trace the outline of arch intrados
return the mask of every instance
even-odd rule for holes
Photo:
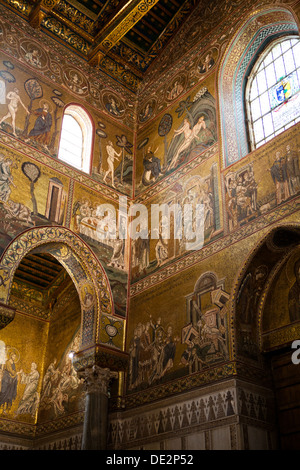
[[[75,233],[68,229],[58,226],[39,226],[41,227],[26,230],[17,236],[8,246],[3,253],[0,259],[0,274],[4,280],[0,288],[0,297],[1,301],[8,306],[12,283],[15,272],[23,258],[31,252],[41,252],[48,253],[55,257],[67,271],[73,281],[80,298],[82,314],[82,324],[88,325],[89,331],[83,333],[88,333],[88,337],[95,339],[96,331],[96,327],[99,322],[99,317],[101,313],[113,314],[114,310],[112,294],[107,276],[100,262],[86,244]],[[84,305],[83,291],[86,286],[94,297],[93,314],[91,314],[91,304],[90,309]],[[77,277],[73,275],[75,270],[77,274]],[[90,315],[89,321],[86,321],[88,315]]]
[[[296,223],[284,223],[272,227],[267,234],[265,234],[262,238],[248,254],[241,268],[237,274],[233,283],[233,287],[231,293],[230,322],[232,331],[231,332],[233,339],[236,340],[237,310],[236,312],[237,295],[247,272],[250,268],[255,258],[263,248],[265,244],[272,244],[276,251],[276,247],[273,243],[274,235],[281,230],[290,230],[298,235],[299,239],[298,243],[300,243],[300,224]],[[277,247],[278,252],[282,254],[281,260],[285,260],[296,246],[296,242],[287,247]],[[266,288],[268,289],[270,283],[267,283]],[[260,326],[260,321],[257,327],[258,329]],[[283,263],[280,260],[280,265]],[[259,310],[261,313],[261,308]],[[234,340],[233,344],[235,344]]]

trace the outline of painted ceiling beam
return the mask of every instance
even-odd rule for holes
[[[36,28],[40,28],[42,21],[47,14],[52,11],[59,2],[61,0],[38,0],[34,5],[29,16],[29,23],[32,27]]]
[[[123,6],[107,23],[104,28],[98,32],[94,39],[92,47],[89,54],[88,61],[90,65],[98,66],[102,60],[112,47],[116,45],[136,23],[142,19],[142,17],[160,0],[128,0]]]

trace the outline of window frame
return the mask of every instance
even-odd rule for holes
[[[253,120],[252,115],[252,111],[250,102],[250,98],[253,82],[256,77],[261,66],[264,61],[269,54],[277,45],[286,41],[296,39],[300,42],[300,36],[295,34],[289,34],[287,35],[282,35],[268,43],[264,49],[256,59],[247,78],[247,81],[244,93],[246,115],[245,124],[247,128],[247,132],[249,139],[250,151],[253,151],[259,148],[289,128],[297,123],[296,119],[299,119],[299,116],[293,119],[283,126],[278,129],[276,129],[273,121],[273,132],[268,136],[264,136],[264,138],[257,143],[256,142],[254,128],[254,123],[265,116],[272,114],[272,109],[263,115],[262,111],[260,115],[257,119]],[[264,93],[258,93],[257,97],[262,96]],[[283,78],[288,77],[292,72],[284,76]],[[300,73],[298,79],[300,87]],[[279,83],[278,79],[273,86]],[[266,92],[272,88],[272,87],[267,88]],[[274,58],[271,63],[275,62]],[[299,69],[296,67],[295,72]],[[283,53],[279,56],[282,57]]]
[[[62,118],[59,147],[58,148],[58,159],[62,162],[69,165],[78,170],[90,174],[91,169],[92,161],[94,138],[94,123],[92,118],[86,109],[82,105],[75,103],[70,103],[65,107]],[[80,127],[82,132],[81,164],[80,167],[76,165],[72,165],[72,163],[63,159],[60,154],[63,135],[63,120],[66,115],[71,116],[77,123]]]

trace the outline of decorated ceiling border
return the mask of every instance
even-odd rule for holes
[[[36,41],[36,44],[43,44],[46,57],[46,66],[40,69],[35,68],[35,72],[44,76],[54,82],[61,84],[61,80],[64,75],[60,69],[67,66],[76,67],[85,72],[85,75],[89,77],[89,92],[79,98],[86,100],[90,104],[96,103],[99,99],[98,95],[105,89],[110,89],[123,98],[127,109],[131,111],[135,103],[135,97],[134,92],[105,73],[98,69],[89,65],[84,59],[70,51],[69,49],[58,43],[53,38],[26,24],[27,34],[24,33],[24,22],[6,7],[0,4],[0,43],[3,52],[10,55],[18,60],[22,60],[25,54],[20,45],[21,41],[26,40]],[[134,125],[132,118],[128,116],[124,124],[132,128]],[[105,107],[101,107],[105,112]],[[6,36],[9,39],[5,40]],[[4,45],[1,44],[5,41]]]
[[[179,8],[174,18],[167,26],[163,32],[147,54],[140,54],[133,48],[125,43],[122,39],[112,47],[112,54],[106,55],[100,62],[98,67],[136,93],[141,82],[143,74],[177,30],[181,23],[191,12],[195,6],[196,1],[194,0],[187,5],[185,4]],[[93,48],[94,39],[99,29],[105,27],[105,18],[98,18],[94,21],[84,13],[76,9],[64,1],[61,1],[51,9],[51,14],[45,15],[41,22],[41,27],[54,38],[87,59]],[[8,5],[28,20],[34,9],[33,6],[25,1],[5,0]],[[150,2],[148,1],[140,7],[143,9],[143,15],[146,8],[151,8]],[[64,24],[63,17],[63,13],[67,18],[66,24]],[[126,63],[122,62],[126,54]],[[133,19],[137,16],[133,13]],[[106,40],[104,46],[109,42]],[[129,61],[130,67],[127,66]]]
[[[173,41],[168,44],[160,57],[154,62],[145,75],[139,89],[139,107],[142,108],[152,96],[157,95],[157,105],[156,109],[160,111],[169,104],[164,99],[161,89],[166,89],[168,85],[179,73],[183,72],[187,74],[187,90],[193,87],[199,78],[197,71],[200,56],[212,48],[217,49],[219,58],[222,59],[224,51],[230,42],[238,24],[249,16],[249,12],[256,12],[255,4],[250,0],[246,0],[235,5],[231,2],[225,0],[219,12],[211,18],[209,16],[216,5],[206,4],[203,6],[199,5],[196,9],[189,22],[185,23]],[[282,4],[297,4],[298,0],[284,2],[283,0]],[[267,0],[263,3],[267,6],[272,3]],[[199,11],[202,7],[204,11]]]
[[[82,57],[86,59],[90,50],[92,41],[92,36],[88,40],[79,34],[79,27],[76,32],[66,26],[57,18],[49,16],[45,16],[41,21],[41,25],[44,29],[55,41],[56,38],[56,46],[53,48],[57,47],[57,41],[69,48]],[[117,80],[130,90],[136,92],[140,79],[133,73],[122,65],[111,59],[108,61],[104,61],[102,65],[103,71]],[[6,0],[7,4],[28,19],[33,7],[25,3],[19,2],[12,0]]]
[[[139,94],[144,102],[153,94],[162,83],[169,83],[179,70],[190,70],[193,64],[206,49],[213,46],[220,50],[227,44],[231,37],[233,30],[243,14],[254,8],[253,2],[249,0],[236,4],[228,0],[224,0],[222,5],[211,0],[210,2],[200,3],[195,9],[188,22],[185,22],[174,39],[168,44],[163,52],[150,67],[145,76],[139,90]]]
[[[176,32],[182,22],[191,12],[195,8],[196,0],[194,0],[187,5],[185,4],[179,8],[175,16],[167,26],[156,42],[155,42],[146,55],[138,52],[131,47],[126,40],[122,40],[113,47],[112,51],[118,54],[119,58],[126,56],[127,59],[139,73],[145,73],[154,60],[161,52],[161,51]]]
[[[219,61],[222,56],[222,52],[228,43],[231,37],[233,28],[232,24],[240,19],[240,16],[249,8],[254,6],[247,1],[244,7],[235,5],[225,0],[222,10],[218,15],[214,14],[212,19],[211,14],[217,8],[215,4],[209,5],[200,5],[196,8],[191,21],[184,24],[177,36],[167,47],[167,53],[163,52],[162,57],[159,57],[151,67],[145,76],[139,90],[139,110],[143,109],[149,100],[155,97],[157,102],[152,118],[154,118],[161,112],[169,107],[170,103],[166,98],[166,93],[171,82],[173,82],[183,74],[185,77],[185,93],[188,92],[204,78],[212,72],[218,70]],[[205,73],[199,73],[199,66],[203,58],[213,51],[215,63],[213,68]],[[202,19],[207,18],[207,23]],[[225,15],[230,15],[226,19]],[[139,124],[141,128],[144,126]]]
[[[145,190],[134,199],[136,203],[142,203],[150,199],[159,193],[163,191],[173,185],[178,181],[184,176],[189,173],[200,165],[204,162],[213,157],[218,155],[218,143],[209,148],[200,154],[192,160],[181,167],[169,176],[165,178],[160,182]]]

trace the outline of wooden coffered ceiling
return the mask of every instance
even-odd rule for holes
[[[137,88],[145,73],[151,64],[161,53],[168,42],[176,33],[199,2],[199,0],[40,0],[20,0],[16,1],[6,0],[0,0],[0,2],[24,18],[32,26],[48,34],[87,60],[89,64],[109,74],[112,68],[119,70],[119,77],[121,82],[125,69],[127,78],[125,85],[132,83],[132,88]],[[127,79],[130,74],[132,79]]]
[[[53,257],[51,255],[39,253],[40,254],[30,254],[23,258],[15,273],[14,280],[21,282],[38,289],[49,289],[61,276],[64,270],[63,266]]]

